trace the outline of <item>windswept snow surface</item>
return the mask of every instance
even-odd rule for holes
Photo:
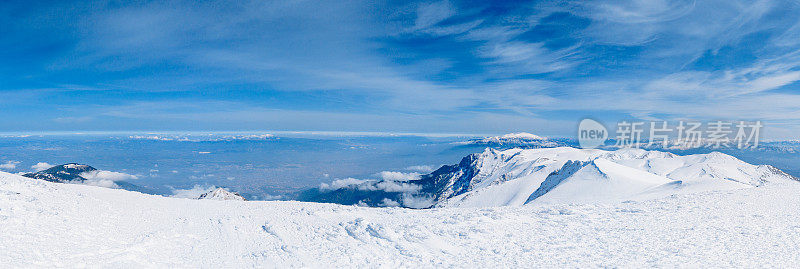
[[[322,267],[640,267],[647,266],[676,267],[793,267],[800,256],[800,183],[767,184],[761,187],[679,195],[653,200],[598,204],[537,204],[514,207],[477,208],[440,208],[425,210],[394,208],[369,208],[329,204],[277,201],[252,202],[178,199],[90,186],[52,183],[0,172],[0,267]],[[645,183],[662,179],[649,177]]]

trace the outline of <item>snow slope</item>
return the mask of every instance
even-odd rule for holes
[[[178,199],[84,185],[58,184],[0,172],[0,268],[21,267],[294,267],[599,267],[793,267],[800,256],[800,187],[795,183],[768,184],[762,187],[678,195],[653,200],[598,204],[542,204],[513,207],[478,208],[440,208],[425,210],[394,208],[374,208],[297,202],[265,201],[257,202]]]
[[[528,202],[553,203],[579,203],[611,201],[635,198],[655,189],[670,185],[675,181],[665,177],[630,168],[604,159],[597,159],[585,164],[577,163],[572,165],[578,166],[577,171],[558,176],[549,176],[535,192],[529,197]]]

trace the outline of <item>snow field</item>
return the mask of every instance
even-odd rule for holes
[[[170,198],[90,186],[49,183],[3,173],[0,177],[0,252],[0,267],[276,267],[486,267],[490,266],[583,267],[701,266],[708,267],[792,267],[800,260],[800,184],[770,184],[762,187],[671,196],[654,200],[599,204],[559,204],[485,208],[443,208],[428,210],[389,208],[366,208],[325,204],[269,201],[257,202],[197,200]]]

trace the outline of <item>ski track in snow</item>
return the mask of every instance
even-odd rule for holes
[[[441,208],[426,210],[391,208],[373,208],[297,202],[265,201],[220,201],[171,198],[90,186],[50,183],[0,172],[0,267],[254,267],[518,267],[640,267],[644,266],[795,267],[800,259],[800,184],[772,184],[756,188],[677,195],[654,200],[601,204],[563,204],[484,208]]]

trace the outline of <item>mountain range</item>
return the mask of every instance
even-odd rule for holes
[[[536,135],[529,133],[522,132],[518,133],[511,133],[503,135],[473,139],[461,142],[457,142],[458,145],[483,147],[504,148],[550,148],[555,147],[575,145],[575,142],[570,139],[564,138],[549,138]]]
[[[536,203],[571,203],[619,201],[663,197],[674,194],[737,189],[757,187],[774,182],[788,182],[799,180],[769,165],[752,165],[729,155],[717,152],[681,156],[671,153],[638,149],[623,149],[612,151],[566,147],[549,148],[496,150],[489,148],[481,153],[468,155],[457,164],[444,166],[415,180],[401,181],[378,180],[353,182],[334,189],[320,188],[307,191],[299,198],[305,201],[325,202],[374,206],[400,206],[413,208],[506,206]]]
[[[621,149],[613,151],[567,147],[549,148],[515,148],[504,150],[488,148],[482,152],[466,156],[457,164],[444,166],[417,179],[371,180],[343,180],[301,192],[295,199],[305,201],[383,207],[399,206],[413,208],[509,206],[537,203],[576,203],[605,202],[657,198],[674,194],[726,190],[757,187],[774,182],[796,181],[796,178],[768,165],[753,165],[719,152],[705,154],[681,155],[666,152],[637,149]],[[87,178],[101,170],[83,164],[67,163],[22,176],[53,182],[87,184]],[[197,199],[230,200],[245,200],[240,194],[217,188],[200,195]],[[111,187],[152,194],[152,190],[121,180],[115,180]],[[521,137],[542,141],[547,139],[523,135],[507,136],[512,140]]]

